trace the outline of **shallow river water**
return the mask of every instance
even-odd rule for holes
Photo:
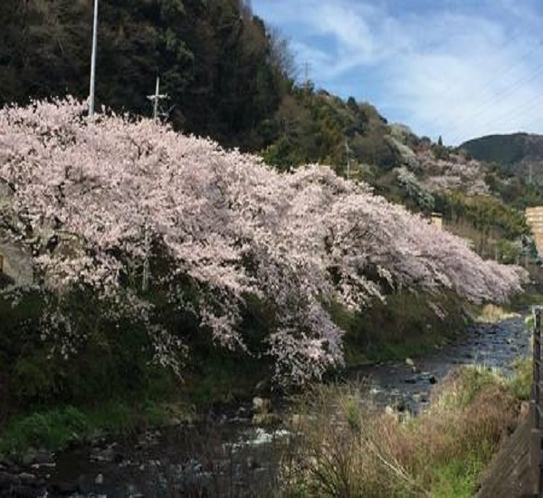
[[[145,432],[129,438],[114,441],[98,438],[92,445],[77,447],[26,466],[0,463],[0,496],[134,497],[216,496],[233,497],[263,497],[272,495],[277,483],[277,460],[280,447],[286,443],[288,433],[280,426],[272,429],[256,427],[251,424],[251,406],[240,406],[235,413],[199,423]],[[432,390],[450,370],[462,364],[480,364],[509,371],[512,360],[529,354],[529,336],[524,327],[524,315],[494,324],[479,324],[474,326],[463,342],[445,347],[431,355],[419,359],[368,366],[350,374],[351,380],[370,383],[370,392],[376,403],[416,413],[427,403]]]

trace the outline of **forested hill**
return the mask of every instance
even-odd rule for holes
[[[149,117],[153,109],[147,96],[154,91],[157,73],[161,78],[161,92],[169,96],[162,109],[168,112],[168,121],[179,131],[213,138],[225,146],[262,153],[271,164],[283,169],[309,162],[325,162],[343,169],[348,160],[391,168],[400,164],[398,153],[385,138],[389,131],[386,121],[372,105],[349,99],[345,102],[323,91],[316,91],[310,81],[295,85],[296,69],[286,41],[252,12],[244,0],[100,0],[96,92],[98,105]],[[45,98],[70,94],[82,99],[88,96],[92,26],[93,0],[1,0],[0,5],[0,106],[14,102],[25,104],[32,98]]]
[[[494,163],[499,166],[504,172],[525,178],[529,181],[543,183],[543,135],[521,133],[500,135],[490,135],[470,140],[460,146],[470,153],[472,157],[484,161]]]
[[[98,103],[113,109],[150,116],[151,106],[147,96],[154,91],[156,74],[161,74],[162,92],[170,95],[164,109],[172,109],[169,118],[176,129],[200,135],[208,135],[224,144],[255,150],[262,148],[269,139],[266,130],[290,83],[285,73],[288,61],[282,59],[281,40],[275,38],[241,0],[100,0],[96,92]],[[12,102],[25,103],[30,98],[41,98],[69,94],[85,99],[88,94],[93,10],[93,0],[1,0],[0,5],[0,106]]]
[[[296,82],[296,69],[286,41],[250,11],[249,1],[240,0],[100,0],[96,92],[98,103],[119,112],[150,116],[153,108],[147,96],[154,91],[156,75],[161,77],[161,91],[170,97],[163,104],[164,117],[177,131],[210,137],[223,145],[261,154],[268,163],[281,170],[289,170],[301,164],[321,162],[330,165],[341,175],[366,181],[387,198],[427,214],[437,209],[449,222],[468,223],[487,233],[493,226],[502,235],[514,240],[527,230],[515,209],[541,202],[543,197],[536,187],[527,187],[525,178],[505,178],[501,172],[471,159],[465,154],[417,136],[404,126],[392,125],[370,104],[350,98],[344,100],[314,86],[311,81]],[[46,98],[71,94],[83,100],[87,97],[94,0],[1,0],[0,5],[0,107],[13,102],[24,104],[34,98]],[[496,254],[493,243],[483,253]],[[462,235],[478,238],[463,230]]]

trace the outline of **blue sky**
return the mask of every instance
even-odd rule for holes
[[[354,96],[357,100],[371,102],[391,122],[405,123],[418,135],[426,135],[435,140],[441,134],[446,144],[455,145],[467,139],[489,134],[523,131],[543,134],[543,0],[251,0],[253,13],[278,30],[288,41],[296,60],[299,80],[304,79],[306,63],[309,76],[317,88],[323,88],[342,97]]]

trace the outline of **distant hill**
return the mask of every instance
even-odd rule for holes
[[[514,175],[543,185],[543,135],[523,133],[501,135],[491,135],[470,140],[464,143],[460,147],[467,151],[473,158],[498,165],[503,172]]]

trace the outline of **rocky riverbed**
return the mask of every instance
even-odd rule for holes
[[[21,461],[15,462],[0,454],[0,496],[47,497],[65,496],[78,497],[123,497],[224,496],[257,497],[272,496],[277,486],[277,460],[288,439],[288,432],[281,426],[278,415],[269,416],[269,408],[263,400],[255,400],[254,405],[241,405],[231,413],[216,414],[198,422],[161,429],[153,429],[128,438],[111,440],[98,433],[89,444],[69,449],[56,455],[45,451],[31,451]],[[529,353],[529,335],[525,329],[523,317],[516,317],[494,324],[479,324],[473,327],[466,340],[456,345],[446,347],[425,358],[370,366],[351,374],[352,379],[370,384],[369,391],[375,402],[390,409],[418,412],[428,400],[432,389],[452,369],[459,365],[476,363],[509,371],[512,360]],[[274,422],[262,428],[254,422]]]
[[[465,341],[436,350],[434,354],[413,360],[409,358],[402,362],[393,362],[370,366],[358,370],[350,376],[354,379],[369,379],[371,395],[379,405],[396,407],[416,413],[428,402],[431,390],[446,374],[459,365],[475,364],[501,370],[506,374],[512,374],[512,363],[516,358],[528,356],[530,349],[530,334],[525,325],[526,314],[490,324],[480,323],[472,326]]]

